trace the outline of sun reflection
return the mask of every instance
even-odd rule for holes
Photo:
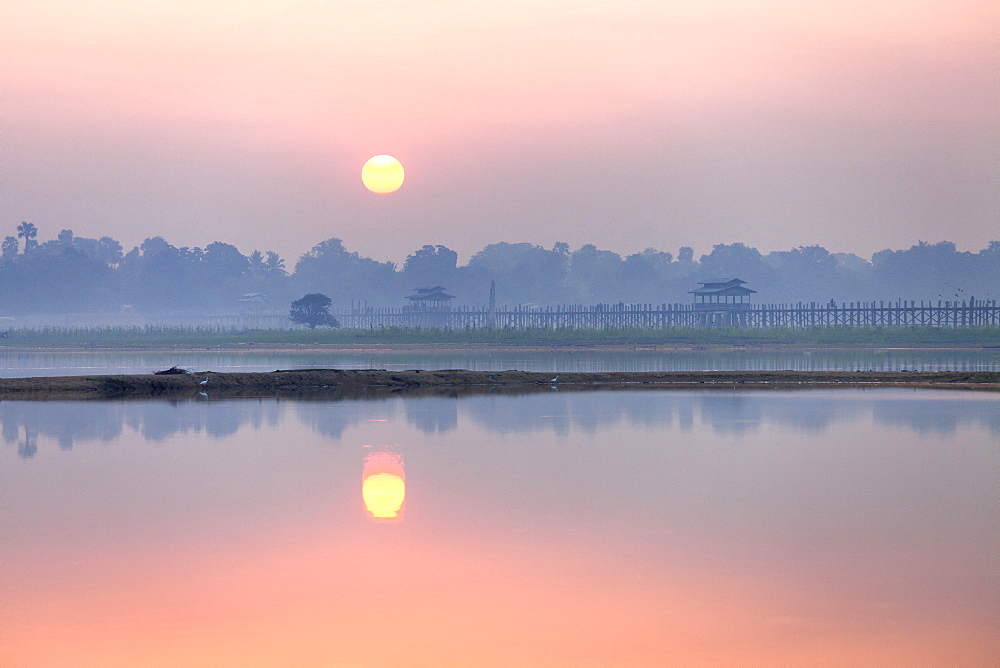
[[[402,520],[403,509],[405,501],[405,474],[403,468],[402,454],[381,450],[366,454],[363,475],[362,496],[366,511],[373,520],[380,522],[397,522]]]

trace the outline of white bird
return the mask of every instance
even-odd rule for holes
[[[207,393],[202,391],[203,392],[199,392],[199,395],[206,397],[208,397]]]
[[[557,374],[557,376],[553,378],[548,382],[553,383],[554,383],[558,381],[559,376]]]
[[[200,382],[199,384],[203,386],[207,384],[208,383],[208,379],[206,377],[206,379]]]

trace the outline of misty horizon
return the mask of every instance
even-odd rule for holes
[[[304,295],[317,293],[329,297],[335,310],[363,305],[377,307],[402,306],[417,287],[443,285],[460,305],[485,305],[491,284],[496,283],[497,305],[633,303],[687,303],[700,282],[735,277],[746,281],[758,303],[915,299],[944,302],[1000,298],[1000,240],[975,253],[959,251],[953,242],[918,243],[907,249],[879,251],[870,261],[851,253],[833,253],[817,245],[763,253],[743,243],[715,244],[710,252],[699,256],[683,245],[674,253],[650,248],[624,256],[588,243],[575,249],[562,242],[549,248],[529,243],[496,242],[479,250],[460,265],[457,252],[443,245],[426,244],[410,253],[402,264],[374,260],[346,247],[336,236],[319,242],[293,262],[273,251],[257,249],[245,255],[233,245],[219,240],[202,247],[175,246],[161,236],[151,237],[127,251],[113,237],[87,238],[63,228],[54,239],[38,242],[39,229],[26,221],[4,238],[0,264],[0,315],[137,312],[148,315],[197,312],[234,313],[248,308],[248,294],[259,312],[287,313],[288,305]]]

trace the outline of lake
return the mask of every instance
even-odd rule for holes
[[[912,349],[829,349],[777,351],[754,348],[730,350],[697,349],[666,352],[649,350],[612,351],[588,349],[575,350],[447,349],[416,352],[386,347],[360,351],[336,352],[180,350],[176,351],[68,351],[37,349],[25,350],[0,349],[0,377],[150,373],[176,366],[198,371],[233,372],[254,372],[314,368],[442,369],[551,371],[556,372],[753,370],[844,371],[868,370],[881,371],[1000,371],[1000,348]]]
[[[999,393],[891,389],[784,391],[591,391],[462,397],[392,397],[370,400],[205,399],[78,402],[0,401],[0,666],[341,666],[996,665],[1000,660],[996,632],[1000,614]]]

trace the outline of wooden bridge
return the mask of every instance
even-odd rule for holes
[[[446,310],[415,310],[411,308],[368,308],[345,310],[334,313],[344,329],[365,329],[387,327],[422,328],[564,328],[597,329],[688,327],[731,327],[770,328],[825,327],[969,327],[1000,326],[1000,302],[970,299],[959,302],[948,301],[933,303],[921,301],[772,304],[601,304],[590,306],[521,307],[494,309],[483,307],[456,307]]]

